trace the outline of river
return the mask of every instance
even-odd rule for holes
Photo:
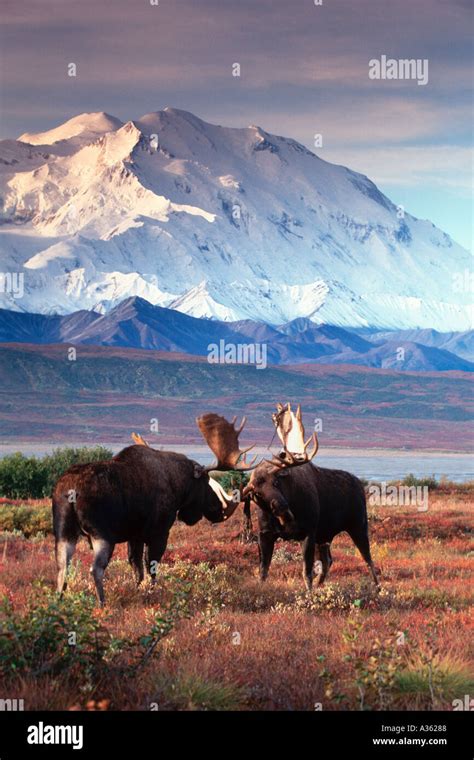
[[[464,482],[474,479],[474,456],[468,453],[455,452],[403,451],[380,449],[339,449],[322,447],[314,460],[320,466],[347,470],[367,480],[384,481],[401,479],[410,472],[417,477],[433,476],[437,479],[444,477],[455,482]],[[15,451],[20,451],[26,455],[43,456],[59,446],[81,446],[87,444],[79,443],[44,445],[29,442],[0,444],[0,458]],[[212,457],[206,446],[169,445],[169,450],[179,451],[204,464],[211,463]],[[123,447],[115,442],[103,444],[116,452]],[[268,450],[259,447],[255,449],[259,456],[269,456]]]

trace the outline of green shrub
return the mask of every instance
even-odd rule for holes
[[[6,531],[11,532],[18,531],[27,538],[40,534],[52,534],[52,514],[50,505],[42,505],[38,506],[5,504],[0,506],[0,531]]]
[[[102,446],[98,445],[93,447],[67,448],[58,448],[50,455],[45,456],[43,459],[47,474],[44,493],[41,496],[49,496],[51,493],[58,478],[71,466],[77,464],[83,464],[91,462],[103,461],[111,458],[113,454],[111,450]]]
[[[461,698],[466,694],[472,694],[474,689],[474,676],[467,665],[453,660],[449,656],[435,663],[432,669],[425,663],[415,661],[396,676],[395,685],[400,694],[415,694],[427,699],[431,697],[431,689],[442,700],[447,702],[455,698]]]
[[[14,610],[10,601],[6,598],[0,599],[0,676],[6,679],[16,678],[28,675],[35,677],[46,674],[54,674],[64,671],[74,671],[79,679],[93,676],[101,663],[107,649],[109,637],[94,614],[95,601],[92,596],[84,593],[67,596],[61,599],[51,591],[41,588],[33,593],[25,610],[20,614]]]
[[[233,471],[217,473],[216,472],[215,477],[226,491],[229,493],[234,489],[247,484],[249,480],[249,475],[243,472]]]
[[[179,594],[184,585],[190,589],[190,597],[189,604],[192,612],[203,608],[216,612],[233,603],[236,597],[235,582],[226,564],[219,564],[214,567],[205,562],[200,562],[195,564],[177,559],[172,565],[160,564],[157,569],[157,580],[163,588],[164,593],[172,598]]]
[[[439,484],[439,488],[448,491],[454,491],[462,494],[467,493],[471,494],[474,490],[474,480],[471,480],[463,482],[458,482],[450,480],[445,476],[443,475],[440,480]]]
[[[325,611],[338,612],[345,612],[355,609],[364,609],[374,607],[385,607],[389,598],[388,592],[384,589],[376,590],[372,583],[365,580],[359,583],[342,585],[336,582],[317,587],[310,593],[300,590],[295,593],[293,599],[285,602],[277,602],[273,607],[273,611],[280,614],[295,613],[303,614],[312,613],[320,613]]]
[[[154,696],[152,701],[168,710],[207,711],[225,711],[242,709],[245,704],[245,695],[241,688],[231,683],[222,683],[202,677],[198,674],[180,674],[174,680],[168,677],[159,679],[157,686],[157,692]]]
[[[72,465],[109,459],[113,454],[110,450],[102,446],[56,449],[53,453],[42,458],[27,457],[19,452],[12,454],[0,459],[0,496],[17,499],[26,498],[41,498],[50,496],[58,478]]]
[[[402,485],[413,487],[422,487],[426,486],[432,490],[439,488],[439,483],[433,474],[431,477],[417,478],[413,473],[409,473],[402,481]]]
[[[376,637],[372,640],[369,651],[366,645],[362,644],[361,637],[366,623],[357,613],[349,616],[345,629],[341,632],[347,648],[345,659],[350,665],[352,672],[353,686],[359,698],[359,709],[364,710],[370,709],[385,710],[393,707],[395,682],[403,665],[403,656],[397,641],[400,633],[395,626],[389,627],[384,638]]]
[[[29,497],[38,498],[44,495],[44,490],[47,480],[47,470],[43,460],[32,457],[27,457],[19,452],[7,456],[0,460],[0,494],[3,496],[16,499]]]
[[[36,585],[30,594],[26,604],[19,613],[8,595],[0,595],[0,680],[11,683],[20,682],[29,677],[35,679],[63,674],[82,689],[91,690],[112,673],[121,677],[134,677],[154,654],[162,640],[168,636],[180,620],[189,615],[190,583],[177,581],[174,585],[169,598],[152,612],[149,631],[145,636],[129,639],[113,637],[102,623],[102,615],[97,615],[95,598],[90,594],[83,592],[76,592],[60,597],[53,591],[41,585]]]

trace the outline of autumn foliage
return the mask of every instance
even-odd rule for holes
[[[155,588],[148,581],[137,590],[126,558],[126,546],[119,546],[106,573],[107,608],[96,609],[89,570],[91,554],[86,541],[79,542],[65,599],[59,601],[54,593],[55,573],[53,537],[46,531],[24,531],[3,521],[0,543],[1,644],[2,682],[13,697],[25,699],[25,709],[200,710],[318,710],[453,709],[453,700],[474,693],[473,675],[468,663],[472,636],[472,593],[470,585],[472,564],[472,491],[445,487],[432,491],[428,512],[418,512],[415,507],[372,507],[370,525],[373,559],[381,571],[382,591],[375,594],[364,564],[346,535],[340,535],[333,543],[334,562],[327,585],[309,595],[303,589],[299,544],[278,542],[268,582],[261,584],[257,577],[257,544],[241,544],[239,511],[226,525],[213,526],[203,521],[193,528],[175,524]],[[25,504],[0,504],[0,515],[27,508],[31,525],[45,519],[48,501]]]

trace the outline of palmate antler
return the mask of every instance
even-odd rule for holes
[[[133,440],[136,445],[141,445],[146,447],[150,447],[148,442],[139,434],[137,434],[133,432],[131,436]]]
[[[290,403],[288,403],[286,409],[282,404],[277,404],[277,413],[272,414],[272,419],[284,449],[280,456],[273,455],[272,460],[266,460],[280,469],[285,468],[302,465],[312,460],[317,453],[319,445],[315,431],[310,438],[305,442],[304,438],[305,434],[302,418],[301,407],[299,403],[295,414],[291,409]],[[313,442],[313,448],[309,454],[307,450],[312,440]]]
[[[285,408],[282,404],[278,403],[276,413],[272,414],[272,419],[279,437],[283,445],[284,449],[296,453],[303,454],[305,450],[304,433],[304,429],[302,421],[301,407],[299,403],[295,414],[291,409],[290,402]]]
[[[273,455],[271,460],[265,460],[280,469],[298,466],[305,464],[311,461],[318,451],[319,445],[315,431],[305,444],[305,449],[304,453],[295,455],[290,452],[285,451],[281,457]],[[309,454],[306,450],[312,440],[313,442],[313,448]]]
[[[196,419],[197,424],[209,447],[215,455],[217,460],[216,464],[206,467],[206,471],[219,470],[223,471],[234,470],[245,471],[253,468],[257,458],[255,454],[251,462],[247,463],[244,456],[254,445],[240,451],[238,437],[244,427],[246,420],[244,416],[239,427],[235,428],[236,416],[229,422],[223,417],[213,413],[207,413]]]

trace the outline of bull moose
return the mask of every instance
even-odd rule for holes
[[[207,413],[195,421],[217,460],[215,464],[206,467],[179,453],[155,450],[145,445],[130,445],[111,459],[101,462],[73,466],[59,478],[55,486],[52,499],[57,569],[57,587],[59,594],[65,590],[67,570],[80,535],[86,535],[94,553],[92,572],[99,604],[104,605],[103,576],[117,543],[129,542],[129,559],[139,583],[143,577],[143,550],[146,543],[149,569],[153,579],[166,547],[171,527],[177,518],[192,526],[204,516],[212,523],[222,522],[231,516],[239,504],[239,498],[229,497],[217,481],[210,476],[210,471],[246,470],[253,466],[256,457],[248,464],[244,456],[251,447],[240,451],[238,438],[245,424],[245,417],[239,427],[235,427],[235,418],[230,422],[217,414]]]
[[[324,582],[332,562],[330,545],[334,537],[344,530],[349,534],[368,566],[377,587],[378,579],[371,557],[365,493],[363,485],[358,478],[348,472],[318,467],[311,463],[319,448],[316,433],[305,443],[300,406],[293,412],[289,403],[286,408],[279,404],[272,418],[283,447],[280,454],[262,462],[254,469],[249,483],[243,491],[247,523],[250,519],[250,500],[257,505],[258,535],[261,580],[266,580],[271,562],[276,539],[303,541],[303,575],[308,590],[312,589],[315,556],[318,551],[322,566],[318,586]],[[313,439],[313,450],[308,454],[308,446]]]

